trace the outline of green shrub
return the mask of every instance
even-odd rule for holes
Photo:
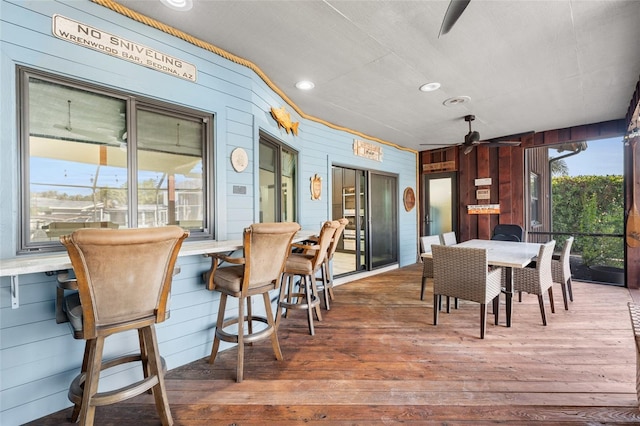
[[[561,176],[552,178],[552,202],[553,232],[572,232],[598,234],[624,234],[624,215],[623,178],[619,175],[608,176],[579,176],[575,177]],[[572,250],[578,253],[582,253],[583,261],[586,265],[604,264],[614,266],[622,266],[624,254],[624,245],[620,238],[606,237],[577,237]],[[558,246],[563,243],[558,240]]]

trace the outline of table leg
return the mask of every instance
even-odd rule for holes
[[[505,275],[506,281],[505,291],[506,299],[506,326],[511,328],[511,319],[513,304],[513,297],[514,293],[513,286],[513,268],[509,267],[506,267],[505,271],[506,277]]]

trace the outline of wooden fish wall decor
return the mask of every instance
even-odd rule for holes
[[[284,106],[277,108],[271,107],[270,111],[271,115],[278,124],[278,127],[282,127],[286,130],[287,134],[291,131],[293,135],[298,135],[298,128],[299,122],[292,122],[290,115],[286,110]]]

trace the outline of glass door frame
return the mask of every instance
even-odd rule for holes
[[[458,193],[457,172],[444,172],[442,173],[433,173],[423,174],[421,180],[421,200],[420,235],[432,235],[429,215],[430,210],[429,195],[429,180],[449,178],[451,179],[451,215],[452,231],[458,233]]]

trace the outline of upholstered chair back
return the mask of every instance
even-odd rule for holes
[[[260,287],[278,280],[283,270],[287,257],[291,250],[291,244],[295,235],[300,229],[300,224],[293,222],[284,222],[280,223],[254,223],[244,231],[244,256],[246,260],[245,273],[249,272],[248,288]]]
[[[70,235],[61,237],[61,241],[68,251],[76,277],[82,310],[84,339],[97,336],[101,328],[120,327],[124,324],[139,321],[163,322],[166,317],[166,310],[175,263],[183,240],[188,236],[188,232],[177,226],[168,226],[157,228],[133,229],[79,229]]]

